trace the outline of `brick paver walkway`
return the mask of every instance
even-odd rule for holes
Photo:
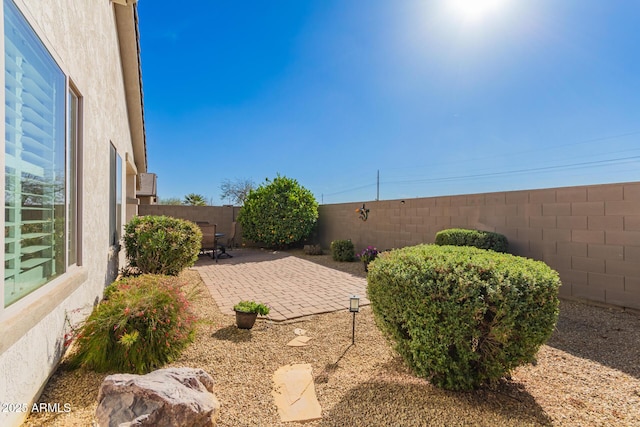
[[[233,258],[222,258],[217,263],[207,256],[201,256],[195,267],[222,312],[226,314],[233,314],[233,305],[242,300],[252,300],[267,304],[271,309],[269,316],[272,320],[281,321],[309,315],[348,309],[349,297],[354,294],[360,296],[360,306],[369,304],[366,294],[366,279],[336,270],[284,253],[259,250],[243,249],[232,251]]]

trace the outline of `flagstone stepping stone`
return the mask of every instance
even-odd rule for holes
[[[274,388],[272,394],[282,422],[315,420],[321,418],[321,408],[316,396],[312,371],[312,366],[309,364],[293,364],[283,366],[276,371],[273,376]]]
[[[312,338],[311,337],[303,336],[297,336],[289,342],[288,341],[287,346],[296,347],[306,346],[308,343]]]

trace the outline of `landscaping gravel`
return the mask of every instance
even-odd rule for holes
[[[218,426],[291,426],[297,423],[281,423],[271,395],[273,373],[281,366],[292,363],[310,363],[313,367],[317,397],[322,407],[322,420],[310,422],[305,426],[529,426],[547,425],[570,426],[640,426],[640,318],[637,314],[563,301],[556,332],[539,353],[537,364],[518,368],[495,388],[468,392],[450,392],[437,389],[424,380],[411,375],[375,326],[371,309],[365,306],[356,316],[356,345],[351,345],[352,315],[347,311],[311,316],[289,323],[278,323],[259,319],[252,330],[237,330],[234,317],[221,314],[214,301],[204,290],[195,307],[202,320],[198,327],[196,340],[172,366],[203,368],[213,376],[216,382],[214,392],[222,405]],[[92,426],[99,386],[106,375],[81,370],[69,371],[64,361],[46,386],[39,402],[70,404],[72,411],[67,414],[31,414],[25,426]],[[327,255],[307,257],[296,251],[297,256],[362,276],[362,263],[335,263]],[[285,344],[295,337],[295,328],[302,328],[311,339],[306,347],[289,347]],[[197,272],[190,270],[183,274],[189,280],[200,282]]]

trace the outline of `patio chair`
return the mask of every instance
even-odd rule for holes
[[[217,250],[218,252],[218,243],[216,235],[216,231],[217,225],[213,224],[198,222],[197,224],[200,228],[202,232],[202,241],[201,246],[200,253],[204,254],[206,252],[211,251],[211,257],[217,261],[218,259]]]

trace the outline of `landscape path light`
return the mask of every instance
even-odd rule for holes
[[[350,300],[349,311],[353,313],[352,339],[352,345],[356,344],[355,343],[355,316],[358,311],[359,313],[359,297],[356,295],[351,295]]]

